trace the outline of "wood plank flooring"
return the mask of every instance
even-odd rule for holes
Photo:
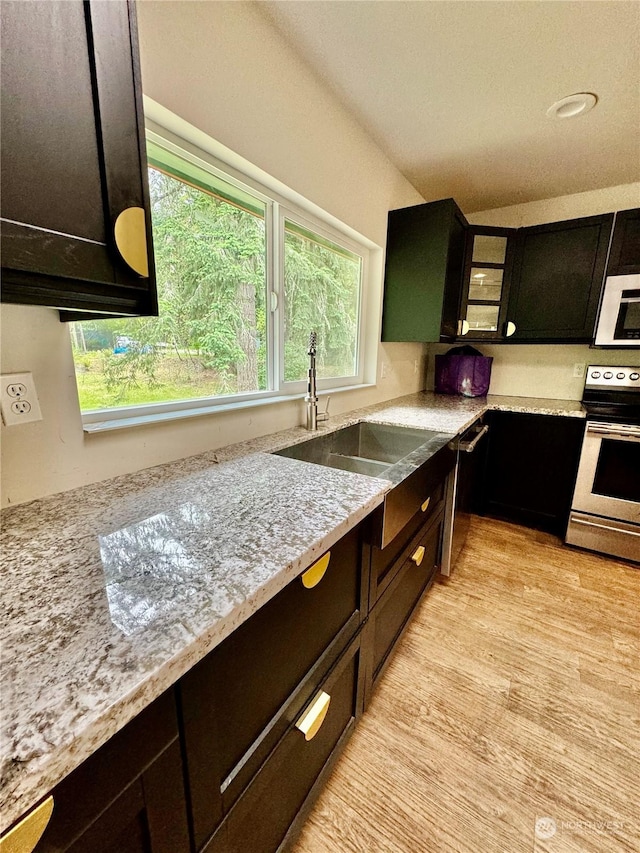
[[[640,570],[627,563],[563,547],[555,537],[494,520],[474,517],[471,532],[453,577],[435,585],[425,597],[385,673],[367,710],[308,820],[292,853],[538,853],[638,853],[640,849],[640,623],[639,613]]]

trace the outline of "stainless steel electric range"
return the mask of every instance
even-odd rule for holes
[[[582,403],[587,411],[587,421],[566,537],[567,543],[630,560],[640,562],[640,367],[588,366]]]

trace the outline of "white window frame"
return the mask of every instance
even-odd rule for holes
[[[366,281],[368,254],[363,251],[363,247],[350,240],[339,232],[306,217],[289,207],[277,205],[278,226],[275,233],[278,244],[278,255],[281,260],[277,282],[279,304],[284,305],[285,300],[284,287],[284,254],[285,221],[289,221],[361,257],[361,267],[358,297],[358,324],[356,344],[356,369],[354,373],[329,379],[317,379],[317,390],[327,390],[364,384],[364,354],[363,313],[364,281]],[[306,379],[295,381],[286,381],[284,377],[284,328],[280,328],[280,335],[278,343],[279,367],[279,388],[286,394],[298,394],[306,392],[307,386]]]
[[[371,319],[370,291],[381,297],[381,280],[376,286],[370,287],[373,268],[380,274],[382,254],[380,247],[266,174],[145,96],[146,135],[149,141],[265,203],[267,338],[267,390],[238,394],[89,410],[82,412],[84,432],[97,432],[237,409],[283,400],[299,398],[306,392],[306,381],[284,382],[284,328],[279,307],[284,305],[284,221],[289,220],[348,250],[362,258],[359,300],[358,335],[356,346],[356,372],[349,376],[317,380],[318,391],[349,390],[375,382],[375,374],[365,375],[365,355],[377,349],[380,328],[379,317],[374,329],[368,329],[367,318]],[[376,263],[371,263],[371,254],[376,256]]]

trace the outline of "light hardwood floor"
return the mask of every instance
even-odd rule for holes
[[[640,567],[565,547],[555,537],[497,521],[474,517],[469,539],[451,580],[436,584],[425,597],[378,686],[377,691],[304,828],[293,853],[614,853],[640,852],[640,622],[639,615]],[[551,818],[556,825],[537,824],[539,818]]]

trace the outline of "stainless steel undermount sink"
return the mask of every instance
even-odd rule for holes
[[[361,422],[327,434],[319,435],[309,440],[275,451],[279,455],[375,477],[384,477],[390,468],[408,456],[440,433],[426,430],[419,430],[403,427],[365,422]]]
[[[450,445],[452,435],[436,431],[367,422],[364,421],[275,451],[277,455],[388,480],[393,486],[386,496],[375,527],[374,544],[384,548],[420,508],[426,509],[432,490],[453,468],[455,454]]]

